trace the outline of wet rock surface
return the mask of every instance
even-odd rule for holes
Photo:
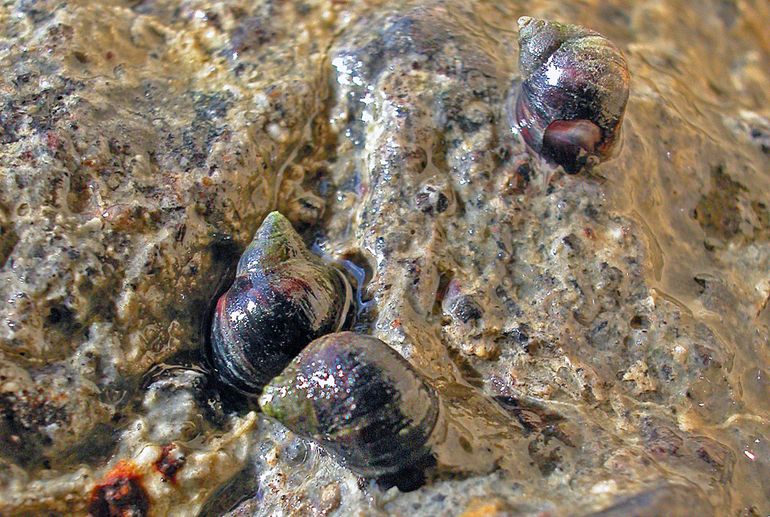
[[[763,3],[506,2],[442,3],[182,1],[19,1],[0,4],[0,267],[0,514],[103,514],[129,510],[154,514],[313,515],[692,515],[764,515],[769,511],[768,380],[770,325],[770,159],[767,154],[770,9]],[[440,422],[430,439],[436,463],[409,488],[357,476],[312,442],[300,438],[215,381],[204,353],[213,303],[232,279],[235,265],[266,213],[278,208],[326,260],[358,265],[360,299],[356,331],[373,334],[399,352],[438,391]],[[625,54],[632,74],[631,97],[615,158],[573,177],[535,156],[511,127],[509,113],[519,82],[516,18],[524,14],[583,24],[610,37]]]

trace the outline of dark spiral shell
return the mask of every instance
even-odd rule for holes
[[[569,173],[575,173],[593,163],[607,160],[618,138],[628,98],[630,77],[625,59],[617,46],[600,34],[580,26],[523,17],[519,20],[520,55],[519,62],[523,80],[515,102],[514,123],[528,145],[546,159],[563,167]]]
[[[228,291],[218,299],[211,330],[212,361],[221,380],[244,393],[255,394],[276,375],[312,340],[322,335],[340,330],[345,323],[352,301],[352,292],[349,284],[340,271],[309,252],[289,221],[277,211],[267,216],[239,261],[235,281]]]
[[[422,461],[430,452],[427,442],[436,423],[438,412],[438,400],[435,392],[404,358],[379,339],[350,332],[342,332],[321,337],[312,343],[275,379],[265,388],[259,402],[263,412],[277,419],[297,434],[315,440],[332,453],[350,469],[364,476],[378,477],[402,471]]]

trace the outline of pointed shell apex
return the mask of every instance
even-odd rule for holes
[[[532,22],[534,21],[534,18],[529,16],[523,16],[519,18],[518,18],[517,22],[519,29],[520,30],[524,28]]]

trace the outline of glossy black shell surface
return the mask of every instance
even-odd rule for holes
[[[280,421],[295,433],[313,439],[330,451],[350,469],[364,476],[377,477],[403,470],[419,462],[430,453],[428,442],[438,416],[438,400],[435,392],[402,356],[377,338],[348,332],[342,332],[321,337],[312,343],[275,379],[267,386],[259,400],[262,410]]]
[[[513,123],[529,146],[548,160],[562,166],[569,173],[576,173],[589,163],[606,160],[618,139],[629,94],[630,77],[625,59],[618,47],[599,33],[580,26],[524,17],[519,20],[520,55],[519,63],[523,80],[515,100]]]
[[[239,261],[234,283],[218,300],[211,328],[211,357],[216,371],[222,381],[244,393],[255,394],[276,375],[312,340],[322,335],[340,330],[344,324],[352,302],[352,291],[342,273],[308,251],[302,240],[285,217],[276,211],[268,215]]]

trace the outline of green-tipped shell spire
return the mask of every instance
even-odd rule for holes
[[[301,237],[294,229],[289,220],[278,211],[273,211],[267,215],[263,222],[256,232],[251,242],[240,259],[238,266],[239,272],[264,270],[275,265],[279,265],[286,261],[300,258],[310,261],[318,261],[316,257],[308,251]]]

